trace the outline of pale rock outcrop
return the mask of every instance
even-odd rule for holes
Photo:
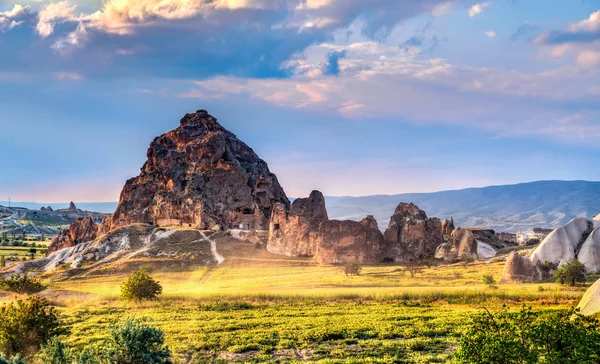
[[[435,257],[439,259],[443,259],[447,261],[455,260],[467,256],[476,259],[478,258],[477,249],[477,242],[475,234],[471,230],[462,228],[459,227],[452,232],[447,243],[440,244],[435,253]]]
[[[47,256],[58,250],[75,246],[79,244],[92,241],[96,239],[98,231],[98,225],[96,225],[91,217],[87,217],[78,219],[70,225],[68,229],[63,230],[54,238],[47,251]]]
[[[195,113],[184,115],[178,128],[155,139],[147,152],[147,160],[138,176],[126,182],[117,208],[111,219],[105,220],[100,230],[104,232],[135,223],[145,223],[161,226],[183,225],[205,229],[229,229],[233,228],[267,230],[273,207],[277,202],[289,207],[289,202],[275,175],[270,172],[266,162],[259,158],[252,149],[219,124],[216,119],[202,109]]]
[[[411,203],[400,203],[397,207],[384,234],[385,241],[387,246],[386,257],[395,261],[405,261],[421,257],[425,255],[434,254],[438,246],[444,242],[443,238],[441,221],[437,218],[428,218],[425,212],[415,205]]]
[[[455,229],[453,218],[452,217],[449,219],[444,219],[441,224],[442,224],[442,231],[443,235],[450,235]]]
[[[382,261],[385,244],[384,238],[381,232],[378,228],[375,220],[372,216],[368,216],[360,222],[331,220],[321,223],[318,238],[316,260],[321,264],[341,264],[346,262],[355,260],[362,264],[375,264]]]
[[[324,197],[320,191],[312,191],[308,198],[302,198],[294,200],[288,213],[286,205],[279,203],[274,206],[269,225],[269,236],[267,246],[267,251],[277,254],[289,256],[314,256],[316,251],[319,229],[321,223],[328,221],[328,217]]]
[[[585,265],[588,272],[596,272],[600,271],[600,227],[597,227],[591,232],[583,244],[580,251],[579,250],[578,259],[581,263]]]
[[[541,279],[538,271],[534,265],[528,257],[521,256],[517,251],[514,251],[509,254],[502,274],[501,283],[522,282],[531,282]]]
[[[535,264],[547,261],[557,263],[561,265],[565,263],[571,259],[576,258],[586,265],[587,271],[594,271],[598,270],[598,257],[600,253],[597,235],[593,233],[595,228],[600,226],[600,221],[581,217],[572,220],[564,226],[557,228],[548,235],[532,253],[530,257],[532,262]]]
[[[583,315],[592,315],[600,312],[600,279],[593,284],[589,287],[583,296],[577,307]]]

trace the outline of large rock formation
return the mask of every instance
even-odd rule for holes
[[[360,222],[331,220],[321,223],[319,230],[316,259],[321,264],[337,264],[355,260],[362,264],[373,264],[381,262],[384,257],[385,245],[384,237],[379,229],[373,216],[368,216]]]
[[[548,261],[561,265],[573,258],[576,258],[584,264],[589,272],[595,272],[600,270],[600,233],[597,231],[600,226],[600,220],[590,219],[580,217],[572,220],[564,226],[560,227],[549,234],[532,253],[530,258],[534,264],[541,263]]]
[[[541,279],[538,271],[534,265],[528,257],[520,256],[517,251],[513,251],[508,257],[502,274],[501,283],[522,282],[531,282]]]
[[[412,203],[400,203],[397,207],[394,214],[391,218],[389,226],[384,234],[387,247],[386,257],[398,261],[404,261],[435,253],[437,247],[444,242],[443,238],[441,221],[437,218],[428,218],[425,212]]]
[[[134,223],[147,223],[160,226],[183,225],[206,229],[217,228],[267,229],[273,207],[277,202],[289,207],[289,202],[275,175],[270,172],[266,163],[257,156],[253,150],[218,123],[216,119],[202,109],[195,113],[184,115],[178,128],[155,139],[147,152],[147,161],[142,168],[139,176],[129,180],[122,191],[119,204],[111,219],[105,221],[101,230],[108,231]]]
[[[448,241],[448,242],[439,245],[435,253],[435,257],[449,261],[455,260],[466,256],[471,258],[478,259],[477,250],[478,246],[475,234],[469,229],[465,229],[459,227],[452,232]]]
[[[442,224],[442,234],[445,235],[450,235],[455,229],[454,221],[452,217],[449,219],[444,219],[441,224]]]
[[[47,251],[47,256],[56,251],[83,243],[92,241],[96,239],[98,232],[98,225],[96,225],[91,217],[87,217],[78,219],[70,225],[68,229],[63,230],[54,238]]]
[[[600,312],[600,278],[593,285],[588,288],[577,307],[583,315],[592,315]]]
[[[320,191],[312,191],[308,198],[302,198],[294,200],[288,213],[286,205],[279,203],[274,206],[269,225],[269,237],[267,245],[267,250],[273,253],[289,256],[313,256],[316,251],[317,241],[320,224],[328,220],[324,197]]]

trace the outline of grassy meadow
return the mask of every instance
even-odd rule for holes
[[[346,276],[340,267],[319,266],[306,259],[283,259],[258,255],[250,258],[231,258],[221,265],[171,271],[154,270],[153,275],[164,287],[159,301],[139,304],[119,301],[120,283],[128,277],[126,273],[97,274],[65,279],[59,274],[47,278],[50,289],[41,293],[57,306],[64,322],[71,332],[66,341],[79,348],[106,340],[110,326],[128,316],[144,317],[150,324],[162,329],[177,363],[218,363],[241,362],[255,363],[306,362],[332,363],[451,363],[462,330],[468,325],[472,316],[482,312],[484,308],[497,311],[504,305],[517,311],[523,304],[542,310],[565,309],[576,305],[586,287],[572,288],[551,283],[537,284],[500,284],[490,287],[482,283],[482,275],[491,275],[499,282],[504,263],[464,263],[427,268],[413,278],[399,265],[364,267],[359,276]],[[0,294],[0,302],[10,300],[12,296]]]

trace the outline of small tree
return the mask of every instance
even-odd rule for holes
[[[483,278],[483,284],[490,286],[490,287],[495,285],[496,282],[492,275],[484,275]]]
[[[31,247],[28,251],[28,252],[30,255],[31,256],[31,260],[34,260],[35,256],[37,253],[37,249],[33,247]]]
[[[162,292],[162,288],[158,281],[154,280],[145,268],[141,268],[138,270],[134,271],[131,275],[121,286],[121,298],[124,300],[132,300],[136,301],[149,300],[156,300]]]
[[[118,364],[171,364],[170,351],[168,347],[164,345],[164,335],[162,331],[145,325],[138,319],[130,317],[117,325],[111,332],[111,340],[105,350],[105,357],[109,363]]]
[[[5,357],[1,352],[0,355],[0,364],[27,364],[26,362],[22,360],[20,355],[18,355],[9,360],[9,359]]]
[[[585,277],[586,269],[584,265],[575,258],[573,258],[555,271],[553,277],[556,281],[562,284],[568,284],[574,287],[577,282],[585,282]]]
[[[409,273],[412,279],[415,275],[422,273],[424,269],[420,261],[415,260],[411,260],[406,263],[405,271]]]
[[[67,332],[61,326],[57,315],[55,311],[45,299],[34,296],[24,301],[18,300],[5,306],[0,309],[0,347],[0,351],[11,357],[20,353],[27,354],[31,354],[37,352],[41,346],[46,344],[53,337]]]
[[[351,261],[347,261],[344,265],[344,272],[346,276],[353,275],[360,275],[362,268],[357,260],[353,260]]]
[[[59,337],[54,337],[49,340],[47,344],[43,346],[40,351],[36,356],[39,361],[43,363],[56,364],[72,364],[70,348],[65,344],[61,341]]]
[[[549,261],[545,261],[543,262],[538,262],[537,265],[542,274],[542,278],[543,280],[547,280],[551,278],[553,273],[558,267],[558,263],[556,263]]]
[[[29,277],[27,273],[23,273],[21,274],[16,274],[8,278],[4,279],[0,278],[0,290],[9,291],[18,293],[27,294],[37,293],[42,291],[47,288],[46,286],[37,279],[32,277]]]
[[[6,260],[4,255],[1,255],[0,258],[0,268],[5,267],[6,265]]]

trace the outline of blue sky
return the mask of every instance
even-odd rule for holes
[[[115,201],[125,180],[138,174],[152,138],[176,127],[184,113],[204,108],[251,146],[269,164],[290,196],[302,196],[317,188],[327,195],[359,195],[430,191],[547,179],[600,180],[600,10],[600,0],[494,0],[490,1],[398,0],[182,0],[32,1],[0,1],[0,156],[0,200],[49,202],[72,201]]]

